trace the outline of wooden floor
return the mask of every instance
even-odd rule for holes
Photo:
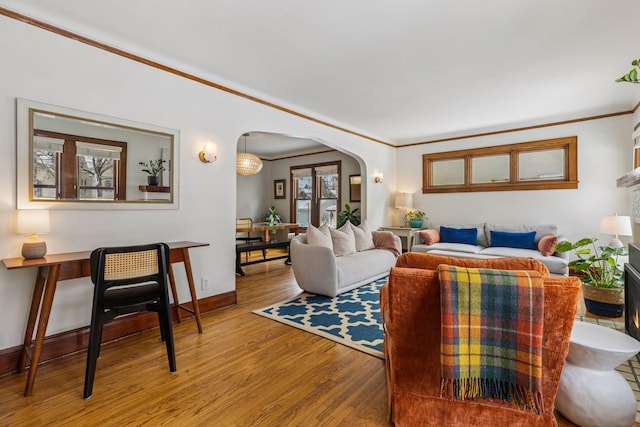
[[[198,334],[194,320],[190,319],[174,325],[178,370],[176,374],[169,374],[166,354],[157,329],[103,345],[97,369],[93,395],[88,401],[82,399],[85,363],[85,352],[51,361],[40,366],[33,396],[22,397],[26,374],[11,374],[0,377],[0,426],[81,426],[163,425],[180,426],[204,425],[238,426],[391,426],[387,419],[386,383],[383,360],[250,312],[301,293],[294,280],[291,267],[279,260],[245,267],[246,277],[237,277],[238,305],[203,316],[204,334]],[[559,426],[574,426],[558,414]]]
[[[268,263],[244,267],[247,276],[237,279],[238,306],[203,315],[204,334],[199,335],[192,318],[174,326],[178,372],[170,375],[163,345],[157,329],[103,345],[96,374],[93,396],[87,400],[82,399],[85,363],[85,353],[75,354],[40,365],[33,396],[25,398],[22,394],[26,376],[22,374],[12,374],[0,377],[0,426],[89,425],[114,426],[130,425],[303,426],[320,425],[387,426],[385,375],[383,360],[250,312],[301,293],[293,278],[291,268],[279,260]]]

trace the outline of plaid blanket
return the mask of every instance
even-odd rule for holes
[[[438,268],[441,287],[442,333],[441,344],[441,396],[460,400],[494,398],[512,402],[517,408],[538,413],[543,412],[541,391],[542,375],[542,338],[543,326],[544,282],[540,273],[529,271],[515,271],[469,268],[442,265]]]

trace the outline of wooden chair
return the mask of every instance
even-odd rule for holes
[[[262,242],[263,240],[262,236],[251,236],[251,232],[240,232],[236,234],[236,242],[241,242],[245,244],[249,243],[253,241],[258,241]],[[250,218],[237,218],[236,221],[236,228],[253,227],[253,220]],[[262,251],[263,259],[266,259],[266,252],[264,248]],[[247,261],[251,251],[247,251],[245,254]]]
[[[166,344],[170,372],[176,372],[176,363],[171,314],[169,304],[167,270],[169,263],[169,247],[164,243],[134,246],[102,248],[94,250],[90,257],[91,279],[95,286],[85,375],[84,398],[89,398],[92,394],[96,365],[100,350],[103,328],[105,324],[120,316],[136,312],[149,311],[157,312],[160,325],[161,338]]]

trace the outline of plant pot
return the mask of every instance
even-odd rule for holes
[[[422,227],[423,221],[424,220],[410,220],[410,227],[414,228],[418,228]]]
[[[624,288],[614,288],[610,289],[606,288],[599,288],[583,283],[582,284],[582,290],[586,308],[590,313],[606,317],[620,317],[623,315],[624,307]]]
[[[158,176],[148,176],[147,178],[149,187],[150,186],[158,186],[159,180]]]

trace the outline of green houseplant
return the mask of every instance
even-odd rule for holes
[[[142,172],[148,173],[148,184],[152,186],[158,186],[159,177],[160,173],[165,170],[165,166],[166,160],[160,159],[155,160],[150,160],[147,162],[140,161],[139,165],[143,167]]]
[[[360,208],[356,208],[352,210],[349,204],[345,204],[345,208],[341,211],[338,214],[337,228],[341,227],[348,222],[350,222],[354,225],[360,225],[361,221],[359,214],[357,214]]]
[[[574,243],[567,241],[559,243],[556,247],[556,251],[560,253],[573,251],[577,258],[569,262],[568,267],[581,277],[583,285],[583,294],[587,310],[598,315],[610,317],[621,317],[624,307],[624,271],[618,263],[618,257],[626,255],[624,247],[596,246],[597,238],[583,238]]]
[[[274,224],[281,223],[282,219],[281,214],[277,213],[276,209],[273,205],[272,207],[268,208],[267,212],[264,214],[262,220],[270,224]]]
[[[638,78],[638,73],[640,69],[640,59],[634,59],[630,64],[634,67],[630,71],[621,77],[615,80],[617,81],[615,82],[639,83]]]
[[[427,219],[425,212],[417,210],[412,210],[408,212],[407,212],[406,216],[407,220],[412,228],[418,228],[422,226],[424,219]]]

